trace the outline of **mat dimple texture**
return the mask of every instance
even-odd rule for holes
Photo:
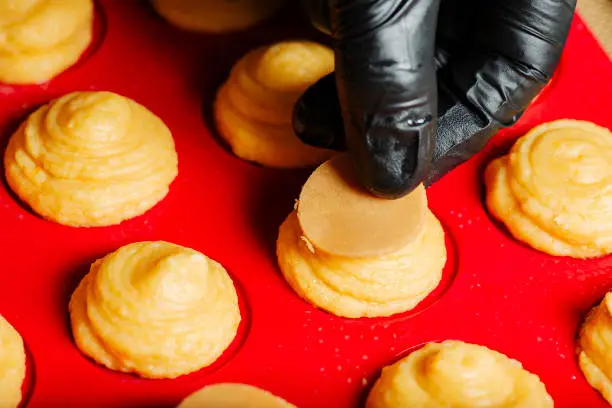
[[[523,362],[526,369],[540,376],[559,408],[606,407],[604,400],[583,380],[574,355],[574,337],[581,318],[612,286],[612,258],[582,261],[543,255],[513,240],[503,228],[490,219],[483,205],[482,170],[492,158],[507,151],[513,140],[538,123],[561,118],[585,119],[612,128],[609,97],[612,92],[612,65],[578,17],[574,23],[558,77],[514,127],[499,134],[487,149],[428,190],[430,206],[447,230],[452,282],[436,302],[422,304],[420,312],[380,319],[342,319],[313,308],[293,293],[279,273],[274,252],[278,227],[290,211],[309,172],[265,169],[237,159],[219,141],[210,122],[210,103],[235,61],[253,47],[288,38],[318,38],[296,11],[287,10],[261,28],[226,36],[185,33],[165,23],[144,2],[102,1],[104,23],[101,40],[85,61],[43,86],[14,87],[0,86],[0,146],[4,149],[11,133],[26,115],[53,98],[78,90],[107,90],[130,97],[162,118],[173,132],[179,159],[179,174],[167,197],[145,215],[109,228],[76,229],[41,220],[20,203],[4,184],[0,185],[0,311],[21,334],[30,351],[35,373],[29,407],[65,406],[112,407],[174,406],[190,393],[212,382],[243,382],[261,387],[302,408],[357,406],[382,368],[425,342],[455,339],[484,345]],[[249,316],[236,349],[215,368],[172,380],[146,380],[108,370],[86,359],[73,344],[68,322],[68,301],[79,280],[85,275],[91,262],[128,243],[147,240],[165,240],[196,249],[224,265],[238,285],[241,299],[246,301]]]

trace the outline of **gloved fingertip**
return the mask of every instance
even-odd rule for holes
[[[371,194],[377,197],[387,199],[395,199],[403,197],[410,193],[424,181],[423,175],[410,172],[396,172],[383,165],[382,166],[375,165],[371,165],[370,172],[371,177],[362,177],[362,184],[367,187]]]
[[[367,137],[364,153],[354,155],[362,184],[375,196],[387,199],[395,199],[400,198],[410,193],[424,181],[430,169],[432,156],[434,124],[430,122],[417,127],[409,128],[379,129]]]
[[[296,134],[301,141],[308,145],[335,150],[345,150],[346,148],[341,110],[337,94],[334,75],[333,73],[323,78],[308,89],[300,98],[295,105],[293,112],[293,127]]]

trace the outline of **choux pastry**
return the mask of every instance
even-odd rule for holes
[[[519,362],[486,347],[457,341],[446,341],[441,343],[430,343],[394,364],[383,368],[381,377],[377,380],[367,398],[366,408],[389,408],[408,407],[433,408],[553,408],[553,402],[544,385],[537,376],[525,370]]]
[[[177,408],[242,408],[246,407],[253,408],[297,408],[283,399],[272,394],[266,391],[250,385],[233,383],[222,383],[207,386],[193,393],[183,400]]]
[[[0,82],[11,84],[36,84],[48,81],[76,63],[92,41],[93,31],[94,6],[92,0],[64,0],[60,1],[38,0],[0,0]]]
[[[612,406],[612,292],[608,292],[602,302],[590,310],[579,330],[577,344],[577,349],[579,366],[590,385],[595,388]]]
[[[22,400],[22,386],[26,373],[26,355],[23,340],[17,331],[0,315],[0,407],[5,408],[17,408]]]
[[[46,219],[65,225],[77,227],[108,226],[116,224],[144,213],[164,198],[178,172],[176,151],[171,133],[162,120],[141,105],[128,98],[109,92],[74,92],[52,101],[31,114],[10,139],[5,155],[5,168],[7,181],[12,190],[37,213]]]
[[[281,271],[288,283],[298,295],[315,306],[339,316],[351,318],[388,316],[413,309],[439,285],[447,258],[444,230],[435,215],[428,209],[425,188],[421,185],[408,195],[395,201],[374,197],[360,187],[355,169],[349,154],[340,154],[327,161],[315,170],[304,185],[295,209],[281,225],[277,241],[277,257]]]
[[[507,155],[494,160],[486,169],[485,178],[487,189],[486,204],[492,216],[504,223],[514,237],[536,249],[551,255],[579,258],[592,258],[612,253],[612,131],[589,122],[573,120],[559,120],[537,126],[518,140]]]
[[[255,49],[248,53],[234,66],[228,79],[218,92],[214,107],[215,122],[220,135],[230,146],[235,155],[245,160],[255,162],[267,167],[284,168],[294,168],[316,166],[334,154],[331,150],[313,147],[305,144],[295,135],[292,124],[292,112],[295,104],[303,92],[311,85],[334,70],[334,54],[328,47],[309,41],[289,41]]]
[[[127,245],[95,262],[72,296],[69,307],[73,333],[77,347],[88,357],[112,370],[133,373],[145,378],[174,378],[207,367],[217,360],[235,338],[241,318],[236,290],[230,277],[222,266],[197,251],[166,242],[140,242]]]

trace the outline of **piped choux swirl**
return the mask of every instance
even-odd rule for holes
[[[265,390],[250,385],[237,383],[220,383],[207,386],[193,393],[184,399],[177,408],[243,408],[247,407],[252,408],[296,408],[294,405],[275,395]]]
[[[0,82],[11,84],[33,84],[46,82],[76,63],[92,41],[93,31],[94,6],[92,0],[64,0],[60,1],[44,0],[0,0]]]
[[[230,146],[235,155],[245,160],[258,163],[264,166],[279,168],[295,168],[316,166],[334,154],[331,150],[318,148],[304,144],[294,133],[292,122],[292,113],[297,100],[307,88],[334,70],[334,55],[331,49],[323,45],[309,41],[287,41],[252,50],[239,60],[232,70],[228,79],[218,92],[214,107],[215,122],[220,135]]]
[[[17,408],[22,400],[22,386],[26,373],[26,357],[24,344],[22,338],[12,325],[9,324],[0,314],[0,407],[5,408]]]
[[[425,217],[425,224],[416,238],[402,249],[387,255],[368,257],[351,257],[335,255],[319,250],[304,237],[295,210],[290,214],[281,226],[277,242],[277,255],[280,268],[286,280],[297,294],[315,306],[339,316],[352,318],[388,316],[413,309],[435,289],[440,282],[447,257],[443,228],[434,214],[427,210]]]
[[[17,195],[37,213],[47,219],[64,225],[82,227],[114,225],[144,213],[164,198],[178,172],[178,161],[173,139],[169,129],[162,120],[141,105],[128,98],[109,92],[75,92],[52,101],[31,114],[11,138],[5,156],[5,168],[8,184]]]
[[[515,238],[536,249],[552,255],[580,258],[592,258],[612,253],[612,131],[589,122],[573,120],[559,120],[537,126],[518,140],[507,155],[494,160],[486,169],[485,180],[487,187],[486,204],[493,217],[502,221]]]
[[[602,302],[589,311],[579,330],[577,342],[577,350],[579,366],[590,385],[594,388],[612,405],[612,292],[608,292]]]
[[[76,345],[88,357],[112,370],[131,373],[147,378],[173,378],[193,372],[210,365],[218,359],[235,338],[241,318],[237,294],[231,278],[220,264],[191,249],[161,241],[129,244],[95,262],[72,296],[70,303],[71,324]]]
[[[386,408],[409,407],[436,408],[553,408],[553,402],[544,385],[537,376],[525,370],[519,362],[486,347],[457,341],[447,341],[440,343],[430,343],[412,353],[398,362],[384,368],[380,377],[374,385],[367,399],[366,408]]]

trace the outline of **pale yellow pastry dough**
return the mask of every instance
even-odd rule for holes
[[[538,126],[519,139],[506,156],[494,160],[486,169],[485,178],[487,189],[486,203],[492,216],[502,221],[516,239],[528,244],[534,248],[552,255],[586,258],[601,256],[612,252],[612,131],[588,122],[572,120],[560,120]]]
[[[412,309],[438,286],[446,260],[446,248],[443,228],[435,216],[428,209],[424,227],[414,241],[401,250],[385,256],[356,258],[333,255],[317,249],[303,236],[295,211],[292,212],[281,226],[277,243],[277,254],[280,268],[286,280],[299,296],[318,307],[339,316],[352,318],[386,316]]]
[[[380,377],[369,394],[366,403],[366,408],[402,408],[406,407],[435,408],[552,408],[554,404],[544,385],[537,376],[525,370],[519,362],[486,347],[457,341],[446,341],[441,343],[430,343],[394,364],[384,368]]]
[[[193,393],[183,400],[177,408],[281,408],[295,408],[295,406],[280,398],[266,391],[250,385],[234,383],[221,383],[207,386]]]
[[[227,81],[220,89],[215,102],[214,111],[217,128],[220,134],[229,144],[235,154],[240,158],[267,166],[281,168],[293,168],[314,166],[324,161],[334,153],[330,150],[312,147],[302,143],[293,131],[292,120],[292,112],[295,104],[303,92],[311,85],[334,70],[334,56],[332,50],[323,45],[308,41],[287,41],[253,50],[245,55],[233,68]]]
[[[0,408],[14,408],[18,407],[22,399],[22,385],[25,378],[26,370],[26,358],[23,340],[17,331],[0,315]]]
[[[225,33],[245,30],[259,24],[276,13],[285,2],[285,0],[152,0],[152,4],[156,11],[170,23],[182,29],[199,32]]]
[[[0,82],[15,84],[29,84],[46,82],[77,62],[92,40],[94,8],[92,0],[0,0]]]
[[[72,296],[69,307],[74,338],[77,346],[85,355],[112,370],[135,373],[144,378],[173,378],[196,371],[213,363],[231,343],[236,335],[241,318],[236,290],[230,277],[221,265],[194,250],[162,241],[156,242],[141,242],[127,245],[95,262]]]
[[[588,314],[585,320],[579,330],[577,342],[577,349],[579,365],[587,380],[591,386],[601,393],[601,394],[612,406],[612,292],[609,292],[601,303],[592,309]]]
[[[54,100],[30,115],[11,138],[5,156],[5,165],[7,181],[14,192],[36,212],[45,218],[68,226],[104,226],[116,224],[144,213],[165,197],[171,183],[177,175],[177,157],[171,133],[161,119],[133,100],[110,92],[75,92]]]

